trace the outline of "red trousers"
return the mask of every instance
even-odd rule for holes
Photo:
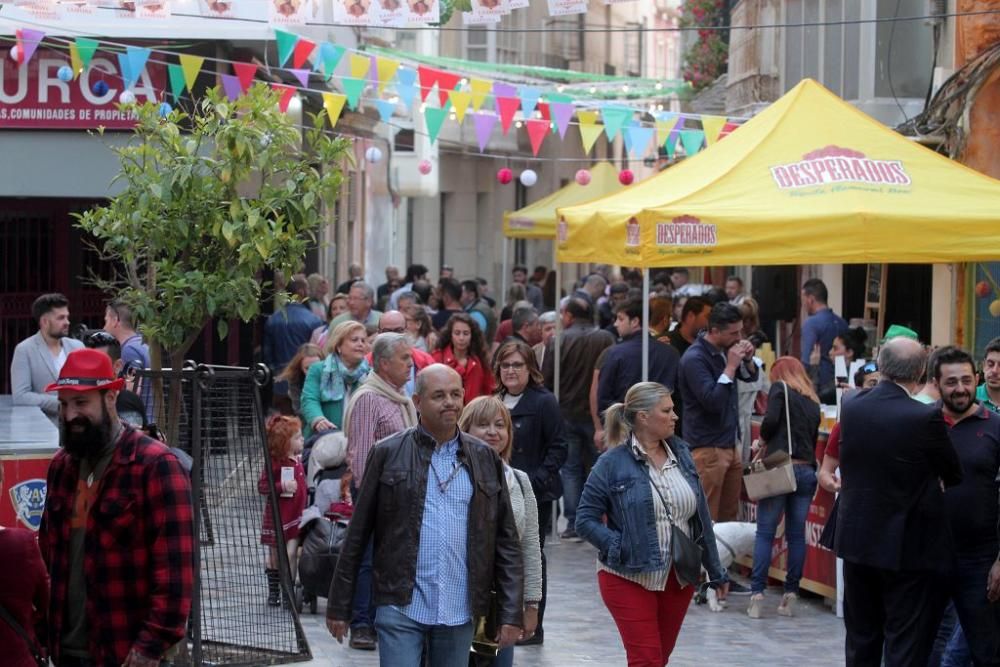
[[[656,592],[650,591],[635,583],[605,571],[598,571],[598,582],[602,598],[618,627],[626,651],[628,667],[662,667],[667,664],[694,592],[694,586],[681,588],[673,571],[669,574],[665,590]]]

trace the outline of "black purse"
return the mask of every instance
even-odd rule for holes
[[[666,512],[668,521],[671,527],[670,540],[670,554],[673,567],[682,587],[689,585],[697,585],[701,577],[702,548],[695,543],[687,534],[682,531],[674,521],[667,502],[653,480],[647,467],[647,473],[650,477],[651,485],[656,491]]]

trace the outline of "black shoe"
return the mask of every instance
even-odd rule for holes
[[[729,587],[729,594],[748,594],[751,592],[750,589],[734,580],[730,580]]]
[[[568,528],[560,534],[560,538],[563,540],[575,542],[582,542],[583,540],[577,535],[576,531],[572,528]],[[540,641],[537,643],[541,643]]]
[[[277,569],[271,569],[269,568],[265,570],[268,586],[268,593],[267,604],[272,607],[276,607],[280,606],[279,597],[280,592],[279,581],[279,574]]]
[[[537,633],[529,638],[524,640],[518,641],[515,646],[537,646],[543,644],[543,634],[537,634]]]
[[[377,639],[375,632],[372,628],[365,626],[360,626],[357,628],[352,628],[350,634],[349,646],[353,649],[372,651],[376,649]]]

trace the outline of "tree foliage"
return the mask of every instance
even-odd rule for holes
[[[697,40],[684,52],[683,59],[682,76],[697,91],[705,88],[726,72],[728,57],[728,31],[715,29],[727,25],[726,3],[722,0],[684,0],[681,10],[680,27],[697,27]]]
[[[187,113],[175,110],[164,118],[156,104],[135,106],[138,119],[133,141],[117,150],[125,189],[110,201],[79,216],[79,226],[97,238],[97,249],[120,270],[116,283],[101,286],[127,301],[150,345],[156,369],[160,350],[175,363],[180,362],[210,319],[218,317],[220,338],[226,336],[226,320],[238,318],[246,322],[257,316],[262,297],[261,273],[268,268],[289,274],[298,268],[340,189],[342,164],[350,142],[325,133],[321,117],[313,117],[313,126],[303,134],[278,107],[278,94],[259,83],[236,101],[230,101],[215,87]]]

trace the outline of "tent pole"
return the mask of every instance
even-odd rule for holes
[[[503,263],[501,282],[501,292],[497,296],[501,302],[505,301],[508,287],[507,281],[510,274],[509,267],[509,247],[510,239],[505,235],[502,236],[502,265]]]
[[[557,314],[553,350],[555,356],[554,361],[553,393],[558,401],[560,394],[561,360],[561,341],[562,327],[560,307],[561,295],[561,266],[558,260],[556,249],[557,244],[553,242],[553,259],[556,276],[555,285],[555,310]]]
[[[649,319],[649,267],[643,269],[643,296],[642,329],[642,379],[645,383],[648,379],[649,363],[649,328],[650,324]]]

